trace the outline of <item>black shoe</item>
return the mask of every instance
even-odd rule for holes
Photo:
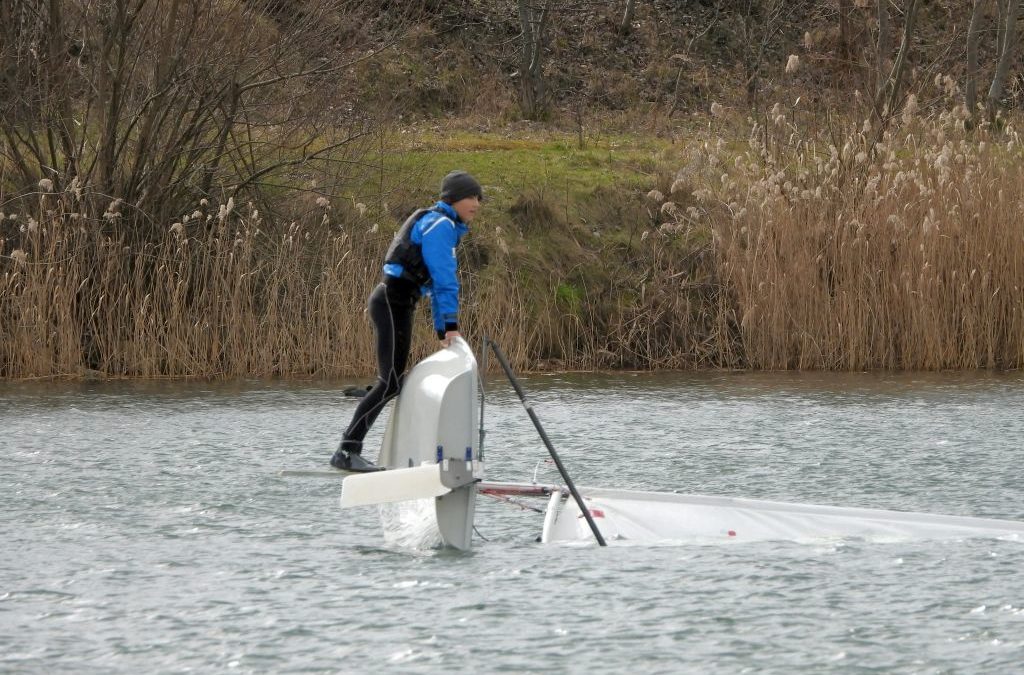
[[[348,452],[339,449],[331,458],[330,463],[335,468],[350,472],[361,473],[366,473],[384,470],[383,468],[376,465],[363,458],[360,453],[354,452]]]
[[[347,454],[352,453],[361,454],[363,447],[363,442],[358,440],[345,439],[343,436],[343,440],[339,443],[338,452]]]

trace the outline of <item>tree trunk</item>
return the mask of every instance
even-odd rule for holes
[[[838,50],[840,57],[844,59],[848,58],[850,53],[849,36],[850,31],[849,26],[850,4],[850,0],[838,0],[839,24],[839,41]]]
[[[51,138],[50,144],[52,172],[49,176],[59,188],[70,176],[78,174],[77,162],[74,143],[70,130],[73,124],[73,118],[71,110],[71,98],[67,91],[64,61],[68,48],[63,21],[62,8],[59,0],[50,0],[49,6],[48,65],[48,73],[49,87],[53,88],[54,109],[46,111],[46,121],[49,132],[56,131],[60,140],[58,147]]]
[[[891,31],[890,18],[888,10],[888,0],[877,0],[878,36],[876,62],[876,93],[882,89],[886,72],[886,63],[890,54],[891,44]]]
[[[903,34],[900,48],[893,66],[892,73],[880,89],[875,101],[876,114],[884,123],[879,125],[878,133],[880,138],[885,123],[892,115],[901,94],[903,76],[906,68],[906,59],[910,49],[918,0],[907,0]]]
[[[974,0],[974,3],[969,24],[967,40],[967,67],[965,87],[965,105],[973,120],[977,108],[978,45],[980,41],[982,8],[984,0]]]
[[[635,13],[636,0],[627,0],[625,9],[619,28],[619,32],[622,34],[626,34],[631,31],[633,18]]]
[[[124,99],[129,83],[125,81],[125,73],[133,22],[125,0],[119,0],[106,10],[108,23],[102,39],[99,57],[98,108],[100,112],[100,133],[97,148],[97,160],[99,172],[98,190],[108,195],[121,197],[121,190],[117,182],[117,165],[118,129],[121,118]]]
[[[542,63],[545,35],[552,0],[544,0],[542,6],[532,5],[529,0],[519,0],[518,5],[523,44],[520,63],[520,108],[525,118],[532,119],[540,119],[546,112],[546,85],[544,80]]]
[[[1016,25],[1019,12],[1019,0],[1007,0],[1003,37],[998,64],[988,94],[988,112],[990,120],[994,121],[999,107],[1014,50],[1016,46]]]
[[[997,11],[996,46],[996,52],[997,56],[1003,52],[1006,18],[1006,14],[1007,0],[996,0],[995,3]]]

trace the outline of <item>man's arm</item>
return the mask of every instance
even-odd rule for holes
[[[458,236],[453,222],[448,217],[439,217],[422,226],[422,239],[421,246],[423,258],[431,277],[432,311],[434,326],[441,341],[446,340],[446,334],[450,332],[458,333],[459,293],[460,287],[457,276],[457,263],[455,248],[458,242]]]

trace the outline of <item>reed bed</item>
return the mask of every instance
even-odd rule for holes
[[[220,206],[204,203],[169,227],[159,241],[137,241],[121,226],[118,199],[98,218],[85,212],[86,202],[69,193],[43,192],[38,197],[37,216],[3,213],[0,243],[0,376],[11,378],[317,376],[366,376],[375,369],[372,328],[365,313],[367,297],[380,278],[380,262],[391,237],[369,221],[336,222],[326,200],[321,200],[322,215],[311,225],[294,222],[281,229],[266,223],[250,205],[239,209],[232,201]],[[501,343],[518,369],[538,368],[538,354],[560,354],[559,364],[575,367],[593,366],[594,360],[553,350],[548,343],[559,341],[560,327],[535,320],[536,315],[563,316],[553,307],[526,297],[518,269],[499,229],[481,235],[494,250],[485,269],[465,269],[463,322],[470,340],[487,333]],[[424,298],[416,325],[413,359],[418,359],[437,347]]]
[[[362,304],[376,276],[369,261],[380,256],[381,239],[354,234],[331,225],[328,218],[312,229],[295,222],[277,233],[266,227],[257,212],[247,207],[242,214],[231,202],[211,211],[204,202],[193,213],[169,227],[160,242],[135,242],[118,227],[116,205],[99,219],[77,211],[72,195],[42,194],[40,200],[41,220],[29,219],[18,227],[16,241],[6,243],[7,262],[0,288],[0,362],[5,377],[77,376],[91,370],[107,376],[158,377],[331,374],[366,371],[362,354],[370,343],[370,329],[365,321],[353,320],[352,309]]]
[[[685,368],[823,369],[1014,369],[1024,364],[1024,171],[1019,134],[1012,128],[967,131],[963,109],[924,119],[909,111],[899,128],[882,133],[865,123],[806,133],[779,110],[752,126],[743,146],[714,135],[694,151],[688,166],[647,198],[648,210],[590,213],[587,222],[617,222],[603,239],[569,222],[553,219],[534,232],[498,225],[500,214],[474,230],[461,250],[465,333],[476,343],[484,333],[500,342],[518,369]],[[108,377],[366,376],[374,371],[372,330],[363,310],[391,235],[354,209],[334,211],[324,198],[306,222],[268,224],[251,205],[201,203],[153,241],[133,238],[118,200],[96,215],[75,184],[58,194],[43,180],[39,193],[17,213],[0,213],[0,377]],[[413,358],[421,358],[436,345],[424,307],[417,321]]]
[[[898,129],[880,134],[867,122],[840,132],[803,135],[777,107],[763,124],[753,124],[746,152],[726,158],[721,141],[703,147],[703,160],[714,178],[697,192],[713,228],[720,269],[747,367],[761,369],[916,369],[1020,368],[1024,360],[1024,233],[1019,216],[1024,210],[1024,171],[1019,134],[1010,126],[996,135],[983,128],[967,132],[969,116],[962,107],[927,119],[916,117],[912,99]]]

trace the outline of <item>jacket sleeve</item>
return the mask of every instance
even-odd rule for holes
[[[434,326],[441,339],[447,330],[458,330],[459,292],[460,288],[457,276],[457,261],[455,252],[458,241],[458,235],[453,222],[444,216],[422,224],[421,243],[423,258],[431,277],[432,314]]]

